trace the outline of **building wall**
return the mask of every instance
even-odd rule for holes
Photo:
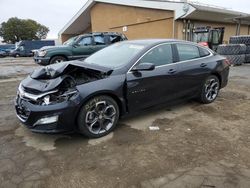
[[[106,31],[110,31],[123,32],[129,39],[150,38],[173,38],[173,19],[174,15],[173,11],[166,11],[151,9],[133,7],[116,5],[102,3],[98,3],[92,7],[91,12],[91,17],[92,31],[95,32]],[[127,28],[127,32],[122,30]]]
[[[224,43],[228,43],[229,41],[230,36],[232,36],[236,35],[236,30],[237,26],[236,23],[225,23],[213,22],[199,21],[191,20],[191,23],[193,23],[195,27],[204,26],[211,26],[212,28],[219,27],[225,27],[224,39]],[[179,20],[175,22],[176,26],[176,38],[180,39],[184,39],[183,36],[184,36],[183,31],[183,20]],[[246,25],[241,25],[240,35],[248,35],[248,26]]]

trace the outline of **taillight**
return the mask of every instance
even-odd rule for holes
[[[208,47],[208,43],[206,42],[199,42],[198,44],[202,45],[203,46]]]
[[[230,66],[231,64],[229,60],[227,59],[225,59],[224,62],[228,65]]]

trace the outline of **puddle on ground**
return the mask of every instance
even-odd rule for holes
[[[32,132],[28,129],[23,126],[20,126],[19,128],[15,130],[15,135],[22,137],[22,141],[24,142],[26,146],[35,148],[36,150],[47,151],[55,150],[56,149],[55,145],[55,141],[60,138],[64,138],[69,136],[63,135],[59,135],[44,134],[34,133]]]

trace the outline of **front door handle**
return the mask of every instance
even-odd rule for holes
[[[170,69],[168,72],[169,74],[173,74],[177,72],[175,69]]]
[[[206,63],[202,63],[201,62],[200,67],[206,67],[208,65]]]

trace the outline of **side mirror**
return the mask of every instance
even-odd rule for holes
[[[132,71],[150,71],[155,69],[155,65],[151,63],[140,63],[140,64],[134,67],[133,67]]]

